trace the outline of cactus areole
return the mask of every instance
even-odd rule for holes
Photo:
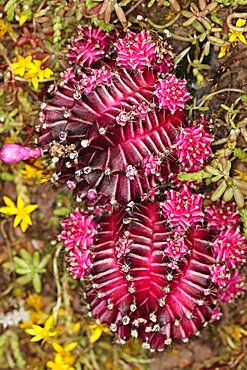
[[[201,169],[213,154],[210,146],[213,138],[203,121],[189,122],[183,109],[190,96],[187,90],[185,80],[177,78],[173,73],[174,62],[171,50],[166,41],[149,31],[129,32],[119,35],[117,31],[108,33],[89,27],[79,27],[77,35],[70,40],[68,51],[69,68],[62,73],[60,83],[49,88],[50,99],[41,106],[40,121],[37,127],[39,133],[38,144],[44,152],[49,152],[56,169],[51,181],[64,184],[76,194],[76,206],[71,215],[62,222],[62,230],[59,237],[65,244],[68,268],[74,278],[83,280],[90,309],[90,315],[101,323],[106,323],[121,344],[132,337],[142,340],[143,347],[152,351],[162,350],[174,340],[188,341],[189,336],[196,335],[209,321],[220,317],[218,301],[230,301],[243,292],[243,278],[236,268],[244,264],[247,245],[240,231],[240,219],[233,205],[229,206],[234,220],[230,228],[223,222],[220,229],[215,227],[217,210],[212,206],[204,207],[204,198],[196,186],[192,188],[178,181],[172,184],[170,179],[181,169],[192,171]],[[221,217],[225,214],[227,207],[222,203],[218,203]],[[234,235],[234,244],[228,252],[228,242]]]

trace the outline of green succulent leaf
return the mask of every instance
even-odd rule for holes
[[[33,266],[38,266],[40,262],[40,253],[37,251],[35,251],[33,255]]]
[[[225,181],[222,181],[218,186],[216,190],[215,190],[211,196],[211,199],[213,202],[219,199],[223,194],[227,188],[227,185]]]
[[[43,257],[38,266],[39,269],[43,269],[48,263],[51,257],[50,255],[47,255]]]
[[[22,258],[22,259],[31,263],[32,261],[32,256],[27,250],[23,249],[20,250],[20,255]]]
[[[14,262],[15,269],[19,267],[22,268],[30,270],[30,264],[29,264],[24,260],[16,256],[13,258]]]
[[[41,291],[42,286],[41,279],[38,273],[35,273],[33,280],[33,286],[36,292],[36,293],[40,293]]]
[[[32,280],[32,278],[31,274],[26,274],[28,275],[24,275],[16,279],[16,280],[19,284],[24,285],[28,283]]]
[[[21,268],[17,268],[16,267],[15,272],[20,275],[30,274],[31,272],[31,270],[29,269]]]

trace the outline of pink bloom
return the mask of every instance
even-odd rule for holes
[[[160,107],[170,110],[173,115],[176,111],[184,108],[186,101],[190,99],[190,95],[187,90],[186,84],[186,80],[176,78],[174,75],[170,74],[164,79],[158,81],[155,88],[155,94],[157,97]]]
[[[68,269],[74,279],[78,279],[82,280],[84,277],[86,273],[87,275],[90,271],[93,263],[93,258],[91,253],[87,250],[82,250],[79,248],[75,247],[74,249],[69,252],[66,258],[68,263]]]
[[[79,210],[75,210],[70,216],[62,221],[62,231],[59,238],[65,242],[65,246],[68,251],[72,250],[76,247],[79,250],[85,249],[93,245],[97,232],[98,226],[96,222],[93,217]]]
[[[130,252],[130,247],[133,240],[131,240],[129,236],[129,232],[127,230],[118,240],[116,244],[116,257],[119,258],[120,258]]]
[[[164,251],[164,255],[170,258],[175,260],[180,261],[188,254],[189,250],[188,246],[186,245],[185,240],[183,233],[179,232],[176,232],[173,238],[168,238],[167,241],[167,245]]]
[[[110,84],[112,76],[112,73],[104,66],[101,68],[92,70],[91,75],[89,75],[83,74],[83,78],[79,81],[79,85],[82,91],[85,95],[89,94],[99,86],[102,85],[106,85]]]
[[[162,59],[155,63],[154,64],[154,70],[160,73],[170,73],[171,69],[174,68],[174,61],[173,57],[169,54],[165,54]]]
[[[144,174],[147,175],[153,174],[157,176],[161,175],[160,174],[160,169],[161,161],[159,157],[157,156],[150,155],[150,156],[145,157],[143,161],[142,162],[142,167],[144,171]]]
[[[15,164],[19,162],[24,160],[35,159],[41,156],[42,156],[42,150],[38,148],[25,147],[17,144],[6,144],[1,148],[0,153],[0,160],[5,163],[10,164]]]
[[[227,283],[227,284],[223,289],[223,290],[218,293],[218,298],[223,302],[228,302],[233,300],[238,296],[242,294],[245,290],[244,281],[244,277],[237,271],[233,271]]]
[[[210,275],[213,283],[219,285],[217,286],[223,287],[227,285],[231,276],[230,270],[224,265],[215,265],[217,266],[213,266],[210,271]]]
[[[202,209],[202,204],[203,198],[201,194],[191,193],[187,187],[185,187],[180,191],[168,190],[166,193],[166,200],[162,204],[162,211],[164,216],[171,227],[180,227],[185,229],[196,225],[199,223],[203,222],[204,216]]]
[[[205,131],[202,125],[198,126],[194,126],[183,128],[179,131],[173,143],[174,153],[177,157],[180,163],[187,169],[192,172],[201,169],[204,163],[207,158],[213,155],[212,151],[210,146],[213,140],[213,137]]]
[[[67,83],[75,78],[75,73],[73,69],[74,68],[69,68],[63,72],[60,73],[61,77],[65,83]]]
[[[151,67],[153,62],[156,57],[156,44],[152,40],[152,38],[149,32],[144,30],[137,34],[133,32],[128,32],[124,38],[119,40],[116,44],[117,58],[117,64],[124,68],[136,70],[141,71],[147,67]]]
[[[222,312],[220,308],[218,307],[216,308],[212,311],[212,315],[210,321],[211,322],[212,322],[220,320],[221,316],[222,316]]]
[[[225,203],[224,201],[218,200],[218,201],[209,206],[205,208],[205,214],[208,226],[218,231],[228,228],[232,227],[236,227],[240,226],[241,220],[240,216],[238,212],[234,203]]]
[[[94,63],[103,58],[108,47],[108,39],[106,33],[99,28],[95,28],[78,26],[78,35],[70,40],[70,44],[69,48],[68,57],[71,64],[76,64],[80,66],[90,67]]]
[[[214,257],[218,263],[224,263],[227,267],[231,268],[235,268],[241,265],[246,262],[247,244],[246,238],[243,235],[238,229],[233,228],[229,228],[220,232],[220,233],[212,242],[212,248]]]

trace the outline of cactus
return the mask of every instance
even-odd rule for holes
[[[95,29],[79,27],[78,35],[71,39],[68,56],[71,66],[61,74],[61,81],[48,89],[52,98],[41,106],[38,143],[44,152],[49,151],[56,169],[52,181],[62,183],[75,192],[78,207],[83,200],[84,209],[77,208],[62,224],[62,231],[59,237],[64,242],[68,269],[74,278],[85,282],[86,296],[89,303],[89,314],[116,334],[119,343],[123,343],[131,337],[141,339],[144,348],[154,351],[163,349],[175,340],[188,341],[190,336],[199,334],[202,327],[220,317],[219,302],[232,300],[244,292],[244,278],[236,268],[244,264],[247,245],[240,231],[240,218],[233,205],[218,201],[216,206],[208,204],[204,210],[204,198],[197,185],[179,181],[176,175],[182,167],[190,172],[201,170],[213,154],[210,146],[213,140],[204,117],[189,121],[183,109],[190,96],[186,88],[186,82],[171,73],[174,65],[170,47],[158,36],[148,31],[130,32],[121,36],[116,30],[107,34]],[[227,225],[226,216],[230,216],[231,228]]]
[[[69,59],[76,64],[62,74],[62,80],[59,85],[50,89],[52,97],[48,104],[43,103],[40,118],[40,136],[37,142],[52,155],[56,164],[56,172],[53,177],[54,181],[62,182],[75,189],[79,200],[90,198],[90,194],[95,194],[95,199],[90,199],[94,203],[127,203],[143,197],[166,180],[171,172],[171,168],[176,162],[170,154],[172,143],[177,132],[185,123],[185,114],[181,109],[189,98],[184,80],[169,77],[163,78],[163,70],[170,71],[172,55],[165,41],[152,39],[151,35],[147,30],[135,35],[132,31],[116,42],[115,32],[102,36],[102,32],[80,27],[78,37],[73,38],[69,51]],[[93,54],[90,60],[86,59],[88,47]],[[85,39],[90,33],[90,39],[87,45]],[[78,58],[72,57],[75,53],[79,54]],[[146,170],[152,165],[152,170]],[[85,68],[92,65],[91,69]],[[176,85],[181,87],[176,90]],[[167,104],[172,100],[172,105]],[[99,40],[95,41],[96,35]]]

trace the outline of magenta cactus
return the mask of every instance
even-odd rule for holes
[[[62,231],[59,238],[64,241],[68,268],[74,278],[85,282],[91,315],[101,323],[107,324],[116,335],[120,344],[132,337],[141,339],[144,348],[154,351],[163,349],[175,340],[187,341],[190,336],[198,334],[203,326],[220,317],[219,302],[232,300],[244,292],[244,279],[238,269],[245,261],[246,243],[239,229],[240,220],[234,206],[218,202],[204,207],[204,198],[197,184],[185,186],[175,178],[181,167],[191,172],[201,169],[212,155],[211,145],[213,138],[204,118],[199,118],[192,122],[188,120],[183,109],[190,96],[186,88],[186,82],[172,74],[173,60],[170,48],[160,37],[148,31],[129,32],[121,37],[116,37],[116,32],[106,34],[99,30],[80,27],[77,35],[70,42],[68,58],[72,66],[62,73],[60,83],[50,88],[51,99],[41,107],[38,143],[44,151],[49,151],[56,168],[52,181],[63,183],[75,193],[77,203],[84,202],[84,210],[77,209],[62,222]],[[230,229],[225,219],[228,213],[232,223]]]
[[[66,183],[70,189],[74,188],[78,196],[77,199],[89,199],[88,194],[94,192],[95,196],[93,203],[126,203],[142,198],[145,193],[148,197],[150,191],[168,178],[175,160],[169,154],[178,129],[184,125],[185,115],[181,108],[182,95],[176,108],[171,110],[160,109],[156,91],[157,82],[162,80],[162,74],[158,72],[151,65],[155,57],[160,64],[165,63],[168,54],[165,43],[159,38],[157,43],[148,31],[137,34],[130,32],[115,43],[115,34],[110,37],[98,30],[80,28],[78,37],[72,38],[73,53],[69,47],[69,59],[77,64],[75,68],[63,73],[63,78],[59,85],[51,89],[52,98],[48,104],[42,104],[39,144],[45,149],[49,150],[56,164],[56,171],[52,180]],[[96,43],[105,45],[95,50],[102,52],[94,56],[89,61],[95,67],[90,69],[86,68],[89,64],[88,60],[81,56],[90,54],[87,49]],[[123,58],[133,52],[141,64],[128,65],[129,57]],[[80,57],[75,62],[71,56],[74,52],[79,53]],[[186,101],[188,94],[183,83],[183,89]],[[146,41],[147,43],[144,49],[141,48]],[[74,46],[78,40],[78,49]],[[140,40],[134,45],[136,39]],[[150,164],[152,170],[148,170]]]

